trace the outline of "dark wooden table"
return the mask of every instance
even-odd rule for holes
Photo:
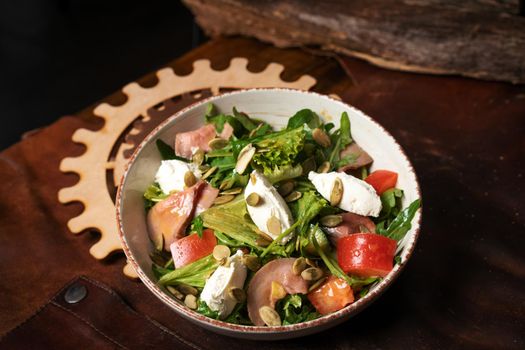
[[[169,64],[180,74],[190,73],[193,60],[209,57],[214,68],[225,68],[232,57],[243,56],[250,59],[249,69],[256,71],[275,61],[285,65],[284,79],[294,79],[303,74],[310,74],[319,81],[313,90],[323,93],[334,93],[379,121],[403,146],[414,165],[422,187],[424,208],[422,232],[412,259],[404,272],[387,293],[369,308],[351,320],[329,331],[295,340],[275,342],[253,342],[219,336],[184,321],[155,298],[141,283],[132,281],[122,275],[123,254],[116,254],[102,262],[94,261],[87,249],[97,239],[94,231],[73,237],[65,223],[83,209],[80,204],[62,205],[57,202],[57,190],[72,185],[79,179],[75,174],[62,174],[57,168],[62,157],[80,155],[85,149],[69,140],[78,127],[96,129],[102,124],[91,116],[91,107],[72,117],[65,117],[0,153],[0,334],[4,334],[0,347],[11,348],[63,348],[77,346],[85,348],[142,348],[153,347],[255,349],[426,348],[450,348],[523,349],[525,344],[525,87],[453,77],[421,75],[386,71],[353,59],[337,59],[296,49],[282,50],[248,39],[215,39]],[[81,275],[89,277],[76,281],[88,287],[87,297],[76,305],[63,302],[61,287]],[[104,100],[115,103],[123,100],[123,95],[117,93]],[[153,85],[154,76],[146,76],[141,82]]]

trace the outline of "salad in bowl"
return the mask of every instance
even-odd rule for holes
[[[162,162],[156,164],[153,179],[142,195],[148,237],[152,244],[150,275],[181,304],[205,317],[234,325],[264,327],[278,327],[309,322],[344,309],[364,299],[402,261],[403,245],[420,206],[419,197],[407,202],[403,187],[398,182],[398,174],[394,169],[374,167],[374,157],[354,139],[349,114],[345,111],[339,114],[335,123],[311,108],[303,108],[288,116],[285,125],[278,128],[261,118],[243,112],[242,105],[227,110],[209,102],[202,110],[204,125],[176,133],[169,138],[153,138]],[[381,153],[380,147],[374,146],[374,153]]]

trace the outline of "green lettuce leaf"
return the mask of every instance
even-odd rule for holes
[[[153,183],[148,187],[143,195],[145,202],[145,206],[146,210],[150,209],[152,206],[168,197],[169,195],[164,193],[160,188],[160,187],[157,183]]]
[[[159,279],[159,283],[163,285],[176,285],[182,283],[190,285],[199,288],[203,288],[208,277],[215,271],[218,266],[218,262],[214,259],[212,255],[209,255],[189,264],[165,274]]]
[[[318,128],[321,124],[319,116],[316,113],[309,109],[304,109],[299,111],[293,116],[288,120],[287,129],[292,129],[296,128],[301,127],[306,123],[310,129]]]
[[[279,301],[276,305],[276,310],[279,314],[281,318],[283,325],[288,325],[295,324],[308,321],[313,320],[321,316],[315,309],[306,297],[305,295],[297,294],[289,294],[284,298]]]
[[[290,165],[287,165],[279,167],[275,167],[275,168],[265,175],[270,182],[270,183],[274,184],[281,181],[291,179],[298,177],[302,175],[302,168],[301,164],[298,164],[294,166]]]

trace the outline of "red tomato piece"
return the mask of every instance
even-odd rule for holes
[[[394,188],[397,182],[398,176],[396,172],[385,170],[377,170],[366,176],[368,177],[364,180],[373,187],[376,191],[378,195],[380,195],[390,188]]]
[[[320,314],[325,315],[337,311],[354,302],[354,296],[351,288],[346,281],[331,275],[324,284],[310,292],[307,296],[310,301]]]
[[[377,276],[384,277],[392,270],[394,256],[397,246],[397,241],[378,234],[368,233],[358,233],[339,239],[337,249],[337,256],[338,262],[343,271],[357,276],[366,277]]]
[[[211,254],[214,248],[217,244],[217,240],[212,229],[204,229],[201,239],[197,234],[192,234],[180,239],[170,245],[170,247],[175,267],[179,268],[206,256]]]

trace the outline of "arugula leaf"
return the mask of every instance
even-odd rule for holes
[[[203,288],[207,279],[218,266],[218,262],[214,259],[212,255],[207,256],[202,258],[182,267],[165,274],[159,279],[159,283],[163,285],[174,285],[184,283],[199,288]]]
[[[198,307],[197,306],[196,312],[197,312],[205,316],[209,317],[213,319],[219,319],[219,313],[220,312],[211,310],[207,304],[203,301],[199,299],[197,303]]]
[[[188,159],[182,157],[176,156],[174,149],[169,145],[162,140],[161,139],[157,139],[156,141],[156,145],[159,152],[163,160],[178,160],[186,162],[188,162]]]
[[[343,149],[353,141],[351,134],[351,127],[349,118],[347,113],[343,112],[341,116],[340,123],[340,136],[339,134],[341,141],[341,149]]]
[[[251,120],[247,114],[242,112],[238,112],[236,108],[234,106],[233,108],[233,113],[234,117],[246,130],[250,131],[254,130],[257,126],[255,122]]]
[[[299,111],[293,116],[288,120],[287,129],[292,129],[296,128],[301,127],[305,124],[307,124],[309,128],[313,129],[319,127],[321,124],[319,116],[316,113],[309,109],[304,109]]]
[[[378,230],[376,226],[376,228],[378,233],[395,240],[399,242],[411,228],[411,222],[420,206],[420,199],[416,199],[406,208],[399,213],[386,229],[380,227]]]
[[[206,107],[205,114],[205,118],[207,118],[215,116],[217,113],[218,115],[216,107],[213,103],[208,103]]]
[[[225,318],[224,321],[229,323],[245,325],[253,325],[251,321],[248,316],[247,307],[246,302],[241,304],[237,304],[230,315]]]
[[[235,134],[241,136],[244,130],[243,126],[237,119],[230,115],[220,114],[210,117],[206,117],[206,123],[213,124],[217,132],[220,133],[224,130],[225,123],[228,123],[233,129]]]
[[[143,195],[145,202],[145,206],[146,210],[150,209],[150,208],[158,202],[159,202],[168,197],[169,195],[164,193],[160,188],[160,186],[156,183],[152,183],[146,190]]]
[[[297,294],[289,294],[277,303],[275,309],[279,314],[281,318],[283,325],[289,325],[313,320],[321,316],[315,309],[313,305],[308,300],[305,295]]]
[[[195,232],[200,237],[198,238],[202,238],[204,226],[203,225],[203,221],[200,215],[199,215],[192,220],[191,225],[191,232]]]
[[[348,146],[353,140],[351,134],[351,130],[350,121],[347,113],[343,112],[340,119],[340,128],[331,136],[332,146],[328,151],[328,160],[332,166],[332,168],[337,167],[338,163],[340,159],[340,152]]]
[[[152,264],[152,269],[154,276],[158,279],[159,279],[163,276],[173,271],[174,270],[170,269],[160,266],[156,264]]]

